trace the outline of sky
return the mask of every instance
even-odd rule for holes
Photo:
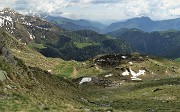
[[[180,0],[0,0],[0,9],[7,7],[11,8],[21,13],[26,14],[33,14],[31,13],[40,14],[47,14],[52,15],[61,16],[73,19],[85,19],[101,21],[116,20],[124,20],[135,17],[147,16],[154,20],[162,20],[176,18],[180,17]]]

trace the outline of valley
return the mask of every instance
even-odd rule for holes
[[[118,112],[122,111],[137,112],[176,112],[180,111],[179,104],[180,106],[180,63],[178,60],[179,54],[179,31],[171,31],[147,33],[137,29],[124,29],[106,34],[101,34],[91,30],[83,29],[72,31],[61,28],[50,22],[49,22],[42,18],[22,15],[9,8],[7,8],[1,11],[0,16],[3,22],[0,27],[0,111],[5,112],[18,111],[27,112],[25,111],[34,112],[40,111],[59,112]],[[164,57],[157,57],[153,54],[162,53],[160,51],[164,52]],[[165,38],[163,42],[162,42],[161,38]],[[153,43],[154,47],[151,46]],[[149,48],[151,48],[151,53]]]

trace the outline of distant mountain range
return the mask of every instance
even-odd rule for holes
[[[121,39],[129,43],[134,50],[141,53],[146,54],[152,55],[155,56],[161,56],[169,58],[179,58],[180,56],[180,31],[173,30],[161,31],[157,31],[149,33],[138,29],[133,29],[124,28],[120,29],[106,34],[115,37],[119,39]]]
[[[148,17],[142,17],[138,18],[134,18],[127,20],[123,22],[119,22],[113,23],[107,27],[105,28],[104,32],[109,32],[117,30],[121,28],[136,28],[146,32],[159,31],[169,30],[172,29],[176,30],[180,30],[180,18],[174,19],[164,20],[158,21],[154,21],[152,20]]]
[[[84,29],[91,30],[95,31],[97,32],[101,32],[102,34],[103,29],[107,26],[101,23],[87,20],[84,19],[74,20],[63,17],[49,16],[45,18],[46,19],[51,22],[60,27],[63,28],[74,31],[81,30],[86,30]]]
[[[58,26],[62,28],[63,28],[75,31],[78,30],[82,30],[86,29],[95,31],[101,33],[105,33],[117,30],[121,28],[136,28],[146,32],[159,31],[169,30],[172,29],[176,30],[180,30],[180,18],[174,19],[164,20],[156,21],[152,20],[148,17],[141,17],[129,19],[123,22],[116,22],[109,25],[105,25],[98,22],[94,22],[87,20],[79,19],[81,20],[74,20],[62,17],[58,17],[48,16],[46,19]]]

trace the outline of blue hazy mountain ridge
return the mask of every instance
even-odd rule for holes
[[[166,20],[162,20],[156,21],[153,20],[148,17],[141,17],[139,18],[140,17],[136,18],[129,19],[123,22],[116,22],[111,24],[107,27],[105,28],[104,32],[109,32],[117,30],[124,27],[125,28],[136,28],[147,32],[158,31],[168,30],[171,29],[180,30],[180,18]]]
[[[48,16],[46,19],[51,22],[52,22],[56,25],[62,28],[63,28],[74,31],[87,29],[88,30],[93,30],[97,32],[102,32],[103,30],[103,29],[107,26],[103,24],[98,22],[87,20],[83,19],[75,20],[63,17],[57,16],[59,17],[55,16]]]
[[[149,32],[156,31],[161,31],[173,29],[176,30],[180,30],[180,18],[164,20],[160,20],[156,21],[151,19],[148,17],[140,17],[132,18],[122,22],[114,22],[109,25],[102,24],[101,22],[92,21],[83,19],[75,20],[63,17],[58,16],[48,16],[46,19],[51,22],[52,22],[56,25],[62,28],[64,28],[70,30],[76,31],[77,30],[82,30],[86,29],[89,30],[93,30],[100,33],[104,33],[111,32],[117,30],[121,28],[135,28],[139,29],[143,31]]]

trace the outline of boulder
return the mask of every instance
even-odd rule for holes
[[[4,71],[0,70],[0,81],[3,81],[7,79],[7,73]]]
[[[0,57],[7,62],[11,63],[12,65],[16,65],[17,63],[17,61],[15,60],[13,55],[11,54],[10,49],[9,50],[6,46],[5,48],[5,44],[4,46],[0,41]]]

